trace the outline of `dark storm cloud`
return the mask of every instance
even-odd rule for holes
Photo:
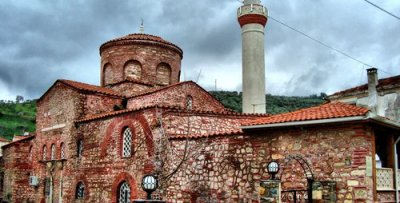
[[[85,0],[87,1],[58,1],[0,2],[0,47],[0,84],[4,83],[8,87],[0,87],[0,96],[22,94],[26,97],[37,98],[58,78],[65,78],[98,84],[99,74],[99,58],[98,47],[107,40],[139,31],[140,19],[144,19],[146,33],[157,35],[178,45],[184,50],[183,71],[187,78],[195,80],[201,70],[200,85],[212,87],[216,78],[222,89],[240,90],[241,53],[240,28],[236,19],[236,9],[241,4],[234,0],[173,1],[175,0],[143,1],[136,0],[126,1]],[[397,37],[400,32],[400,22],[362,1],[325,1],[305,0],[303,1],[262,1],[268,7],[271,16],[361,60],[393,74],[399,74],[400,57],[398,53],[400,42]],[[266,67],[268,79],[267,86],[269,93],[294,95],[334,91],[360,84],[364,67],[360,64],[318,44],[269,19],[266,30]],[[400,13],[400,5],[391,2],[381,4],[395,13]],[[1,94],[6,89],[9,94]]]

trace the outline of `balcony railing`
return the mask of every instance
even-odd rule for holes
[[[376,180],[377,190],[393,190],[394,188],[393,173],[393,169],[391,168],[377,168],[376,175]],[[400,179],[400,176],[398,172],[398,176]]]

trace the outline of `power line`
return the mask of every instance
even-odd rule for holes
[[[386,13],[399,20],[400,20],[400,17],[397,16],[386,10],[371,2],[367,0],[363,0],[366,2],[377,8]]]
[[[268,16],[268,18],[273,20],[278,23],[300,34],[314,41],[315,42],[339,53],[357,62],[369,67],[374,67],[360,60],[353,57],[346,53],[331,46],[319,40],[314,38],[307,34],[292,27],[270,16]]]

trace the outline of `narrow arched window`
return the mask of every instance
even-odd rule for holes
[[[103,72],[103,81],[104,85],[106,85],[110,84],[114,82],[113,79],[113,74],[112,65],[109,63],[108,63],[104,65]]]
[[[81,138],[79,141],[78,139],[77,146],[77,154],[78,158],[81,158],[82,157],[83,149],[83,141]]]
[[[141,78],[142,67],[140,63],[137,61],[129,61],[125,64],[124,69],[125,80],[126,79],[132,79],[137,80]]]
[[[187,96],[186,99],[186,103],[185,104],[186,110],[192,110],[193,104],[193,98],[191,96]]]
[[[118,203],[130,203],[130,190],[131,192],[129,184],[125,181],[122,183],[121,184],[119,188]]]
[[[165,63],[162,63],[158,65],[156,72],[156,80],[158,85],[167,85],[171,84],[171,69],[169,65]]]
[[[33,150],[33,146],[30,146],[29,151],[29,156],[28,154],[29,158],[30,162],[32,159],[33,154],[32,156]]]
[[[84,182],[79,182],[76,187],[75,196],[76,199],[84,199],[85,191],[85,187],[83,183]]]
[[[65,148],[64,143],[61,143],[60,148],[60,159],[65,159]]]
[[[129,157],[131,156],[132,146],[132,130],[131,132],[130,128],[126,128],[123,133],[123,137],[122,150],[122,156],[125,157]]]
[[[42,159],[45,160],[46,160],[47,156],[47,154],[46,156],[47,152],[46,145],[43,146],[42,155]]]
[[[52,144],[51,147],[51,160],[55,160],[56,150],[55,144]]]

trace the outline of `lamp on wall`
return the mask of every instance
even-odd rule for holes
[[[142,180],[142,181],[141,185],[143,190],[147,193],[147,200],[151,200],[151,193],[155,191],[157,189],[158,185],[158,181],[156,176],[152,175],[145,175]]]
[[[272,161],[268,163],[267,168],[268,173],[272,176],[272,179],[275,179],[275,175],[278,173],[280,168],[279,169],[279,165],[276,161]]]

